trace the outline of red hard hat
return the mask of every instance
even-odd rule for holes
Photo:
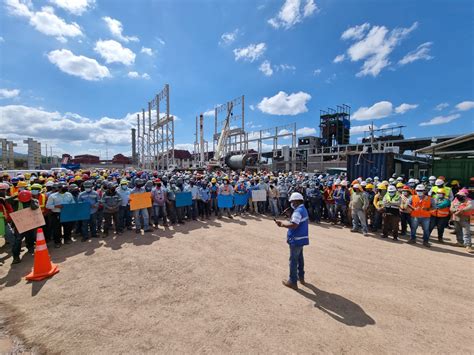
[[[159,183],[162,181],[158,178],[156,178],[155,180],[154,178],[154,183]]]
[[[31,191],[27,190],[23,190],[18,193],[18,200],[23,203],[29,202],[30,201],[32,196]]]
[[[87,181],[89,178],[90,177],[86,174],[84,174],[83,173],[82,178],[83,181]]]

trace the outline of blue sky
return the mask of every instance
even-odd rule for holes
[[[376,126],[405,125],[405,138],[473,132],[474,128],[474,67],[474,2],[466,0],[446,1],[330,1],[326,0],[188,1],[153,1],[137,0],[126,6],[125,1],[85,0],[51,0],[37,1],[3,0],[0,13],[0,119],[2,135],[19,142],[26,137],[33,137],[54,147],[56,154],[67,152],[74,154],[87,153],[105,155],[106,142],[110,153],[130,153],[130,129],[135,122],[135,115],[166,83],[170,83],[171,113],[176,116],[176,142],[187,149],[194,140],[195,116],[240,95],[245,94],[247,130],[251,131],[296,122],[299,134],[319,134],[319,110],[345,103],[352,107],[352,142],[356,141],[371,122]],[[209,141],[214,119],[206,116],[206,137]],[[19,143],[19,151],[26,149]]]

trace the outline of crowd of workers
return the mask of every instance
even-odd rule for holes
[[[56,248],[71,243],[73,235],[80,235],[84,242],[91,238],[106,237],[113,233],[120,235],[126,230],[146,233],[163,226],[182,224],[191,220],[228,217],[247,213],[279,216],[290,208],[289,197],[294,191],[302,194],[311,222],[319,223],[323,220],[333,224],[352,226],[351,232],[359,232],[366,236],[381,231],[381,238],[392,236],[394,240],[409,233],[408,243],[415,244],[418,226],[422,228],[422,244],[430,248],[429,237],[436,227],[439,242],[443,243],[444,231],[453,224],[458,246],[465,248],[467,252],[472,253],[470,219],[474,212],[472,192],[455,180],[448,183],[443,177],[424,177],[420,180],[395,176],[383,181],[377,177],[358,178],[350,182],[342,176],[319,175],[300,173],[274,173],[262,171],[257,173],[217,172],[178,172],[97,170],[63,173],[45,172],[12,176],[5,174],[0,177],[0,211],[5,217],[5,238],[11,246],[14,264],[21,262],[20,256],[23,239],[29,253],[34,253],[35,229],[19,234],[10,217],[10,213],[24,208],[41,209],[45,219],[44,231],[47,242],[53,241]],[[91,206],[89,219],[62,223],[59,217],[63,205],[87,201]],[[237,205],[232,208],[218,208],[218,195],[248,195],[247,205]],[[153,207],[130,211],[130,194],[149,192]],[[192,202],[190,206],[176,207],[176,195],[182,192],[191,192]],[[252,201],[253,190],[266,190],[267,201]]]

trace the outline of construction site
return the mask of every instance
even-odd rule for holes
[[[461,135],[433,136],[407,139],[402,132],[405,126],[399,125],[378,129],[371,125],[362,138],[355,143],[351,143],[351,107],[345,104],[320,111],[318,126],[319,136],[298,136],[296,123],[250,131],[246,130],[245,96],[242,95],[214,108],[214,117],[209,117],[200,112],[195,118],[194,148],[185,164],[176,160],[174,117],[170,115],[170,87],[167,83],[162,90],[149,101],[137,116],[136,128],[131,129],[132,160],[139,169],[158,170],[228,168],[234,170],[256,170],[263,169],[275,171],[301,171],[311,173],[346,173],[352,179],[362,176],[377,176],[387,178],[394,174],[407,177],[424,176],[432,175],[434,160],[448,160],[452,162],[446,166],[449,178],[467,179],[474,174],[474,143],[472,135]],[[435,158],[427,147],[445,142],[451,145],[466,144],[472,148],[465,150],[454,149],[449,153],[438,154]],[[204,135],[210,125],[214,133],[210,136]]]

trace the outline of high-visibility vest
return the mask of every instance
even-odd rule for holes
[[[431,215],[431,210],[430,212],[431,204],[431,198],[427,196],[424,196],[422,200],[418,195],[416,195],[412,197],[412,205],[414,209],[411,213],[412,218],[413,217],[420,217],[429,218]]]
[[[431,197],[436,198],[437,198],[437,194],[439,189],[444,189],[445,191],[445,196],[448,200],[450,198],[451,188],[446,186],[445,186],[441,188],[437,186],[435,186],[432,188],[432,192]]]
[[[431,215],[435,217],[440,217],[440,218],[444,217],[448,217],[450,213],[450,207],[445,207],[447,208],[435,209],[431,211]]]

